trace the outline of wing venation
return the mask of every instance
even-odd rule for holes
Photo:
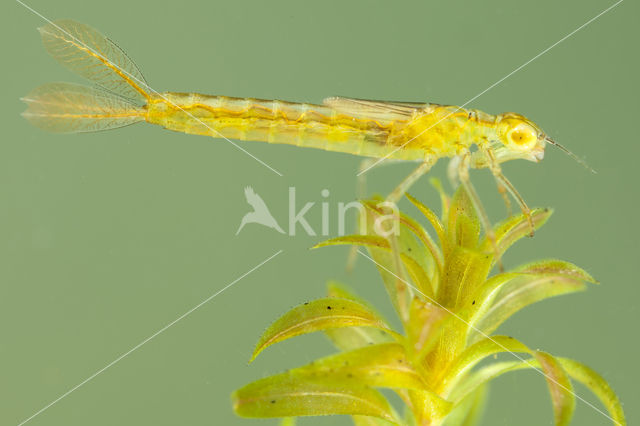
[[[146,91],[148,87],[142,74],[135,64],[116,44],[94,29],[86,25],[70,20],[59,20],[39,28],[45,48],[52,57],[75,73],[95,83],[103,88],[126,98],[142,102],[149,98]]]

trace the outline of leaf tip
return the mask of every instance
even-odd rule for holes
[[[263,350],[265,346],[261,345],[257,345],[252,354],[249,360],[248,359],[248,364],[251,364]]]

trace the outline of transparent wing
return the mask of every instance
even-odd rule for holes
[[[45,130],[58,133],[91,132],[126,126],[144,120],[144,110],[126,101],[107,92],[76,84],[68,83],[49,83],[35,89],[28,95],[22,99],[28,106],[27,110],[23,112],[23,116],[33,124]]]
[[[59,20],[39,28],[45,48],[49,54],[62,64],[74,72],[108,90],[130,99],[143,102],[148,96],[145,89],[148,87],[142,74],[135,64],[117,45],[94,29],[86,25],[70,20]]]
[[[363,119],[367,118],[382,122],[400,120],[408,120],[417,112],[429,107],[429,104],[392,102],[368,100],[339,97],[330,97],[323,100],[323,104],[343,114]]]

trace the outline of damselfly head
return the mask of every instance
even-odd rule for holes
[[[531,161],[538,162],[542,160],[544,156],[545,143],[547,138],[543,131],[534,123],[523,116],[515,113],[505,113],[499,115],[496,122],[496,128],[499,139],[507,150],[521,158],[527,159]]]
[[[505,113],[497,116],[496,122],[496,130],[499,138],[504,147],[506,152],[501,155],[504,159],[522,158],[539,163],[544,157],[544,150],[547,143],[560,149],[576,161],[593,173],[595,172],[587,163],[569,150],[552,139],[548,136],[533,122],[520,114],[512,113]]]

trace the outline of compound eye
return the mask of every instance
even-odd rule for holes
[[[525,123],[521,123],[516,126],[508,131],[507,136],[510,143],[521,149],[528,149],[533,147],[537,141],[538,137],[536,130],[531,126]]]

